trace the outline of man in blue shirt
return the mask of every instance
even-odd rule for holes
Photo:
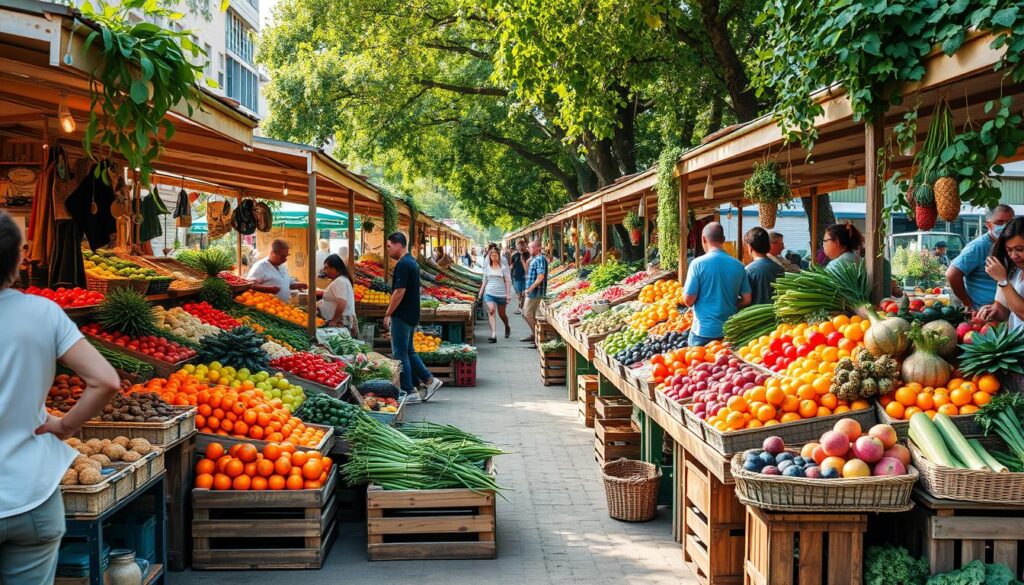
[[[525,291],[526,299],[523,310],[523,316],[530,329],[530,335],[520,340],[521,341],[536,344],[535,333],[536,317],[541,303],[546,293],[548,266],[547,258],[541,253],[541,244],[539,240],[534,240],[528,245],[531,258],[526,279],[527,287]]]
[[[407,240],[405,235],[396,231],[388,237],[387,252],[390,258],[397,261],[393,270],[391,299],[384,318],[384,326],[391,330],[393,358],[403,363],[400,380],[402,390],[406,393],[406,402],[413,403],[428,401],[442,384],[440,380],[432,376],[415,351],[413,345],[413,337],[420,318],[420,277],[418,263],[407,251]],[[419,392],[416,387],[417,381],[426,384],[425,390]]]
[[[946,272],[946,277],[953,292],[968,310],[974,311],[993,302],[996,294],[996,283],[985,271],[985,261],[990,254],[993,245],[1006,224],[1015,218],[1014,210],[1008,205],[1002,204],[990,210],[986,216],[986,232],[967,244],[959,255],[951,261]]]
[[[690,263],[683,291],[683,303],[694,310],[694,320],[688,340],[689,346],[700,346],[723,337],[723,323],[740,308],[750,304],[752,297],[750,285],[742,263],[723,250],[725,239],[722,224],[712,221],[702,230],[702,243],[706,253]]]

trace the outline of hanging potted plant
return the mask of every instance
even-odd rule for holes
[[[955,138],[954,120],[948,103],[944,98],[937,105],[925,140],[914,161],[918,169],[914,182],[917,187],[908,203],[913,206],[915,214],[915,222],[920,230],[927,231],[934,227],[938,216],[948,222],[957,219],[961,207],[959,184],[950,169],[950,162],[956,149],[949,149]]]
[[[791,190],[789,185],[783,177],[777,161],[767,161],[763,163],[754,163],[753,175],[745,181],[743,192],[747,199],[759,205],[759,217],[761,226],[766,229],[775,228],[778,206],[788,201],[791,195]]]
[[[637,213],[630,209],[623,220],[622,225],[628,232],[631,243],[635,246],[640,244],[642,233],[641,231],[643,222]]]
[[[368,233],[372,233],[376,226],[372,219],[365,219],[362,223],[362,228],[364,232]]]

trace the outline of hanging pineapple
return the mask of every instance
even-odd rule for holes
[[[951,176],[946,175],[939,178],[934,182],[933,188],[934,198],[938,216],[947,221],[953,221],[957,219],[959,215],[961,204],[959,193],[959,186],[957,180]]]
[[[937,218],[937,211],[935,201],[934,192],[931,186],[927,184],[921,184],[915,191],[915,198],[916,202],[915,211],[915,222],[919,230],[924,231],[929,231],[934,228]]]

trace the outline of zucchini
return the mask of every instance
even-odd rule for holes
[[[915,445],[919,447],[926,457],[936,465],[955,468],[966,468],[964,464],[959,464],[950,452],[937,428],[927,414],[920,412],[912,416],[909,423],[909,434]]]
[[[950,418],[944,414],[937,414],[933,421],[938,430],[953,454],[971,469],[985,471],[991,471],[991,469],[968,442]]]
[[[993,472],[1002,473],[1010,472],[1008,468],[997,461],[984,447],[978,439],[971,438],[967,441],[983,461]]]

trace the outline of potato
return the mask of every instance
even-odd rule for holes
[[[123,457],[122,461],[131,463],[137,461],[143,457],[137,452],[132,450],[133,451],[127,451]]]
[[[67,438],[66,443],[73,448],[77,448],[84,443],[78,438],[76,437],[72,437],[68,439]]]
[[[96,469],[87,468],[78,472],[78,482],[83,485],[93,485],[102,481],[103,477],[100,471]]]
[[[78,472],[74,469],[68,469],[64,474],[61,480],[60,485],[76,485],[79,483],[78,478]]]
[[[130,445],[131,449],[135,451],[141,455],[146,455],[152,451],[152,446],[149,441],[143,438],[137,438],[132,440]]]
[[[125,447],[112,443],[103,448],[102,453],[111,459],[111,461],[121,461],[127,450]]]
[[[129,450],[131,441],[128,437],[120,436],[113,439],[113,443],[121,446],[125,448]]]
[[[99,462],[103,466],[108,466],[111,462],[111,458],[104,454],[95,454],[88,457],[92,460]]]

